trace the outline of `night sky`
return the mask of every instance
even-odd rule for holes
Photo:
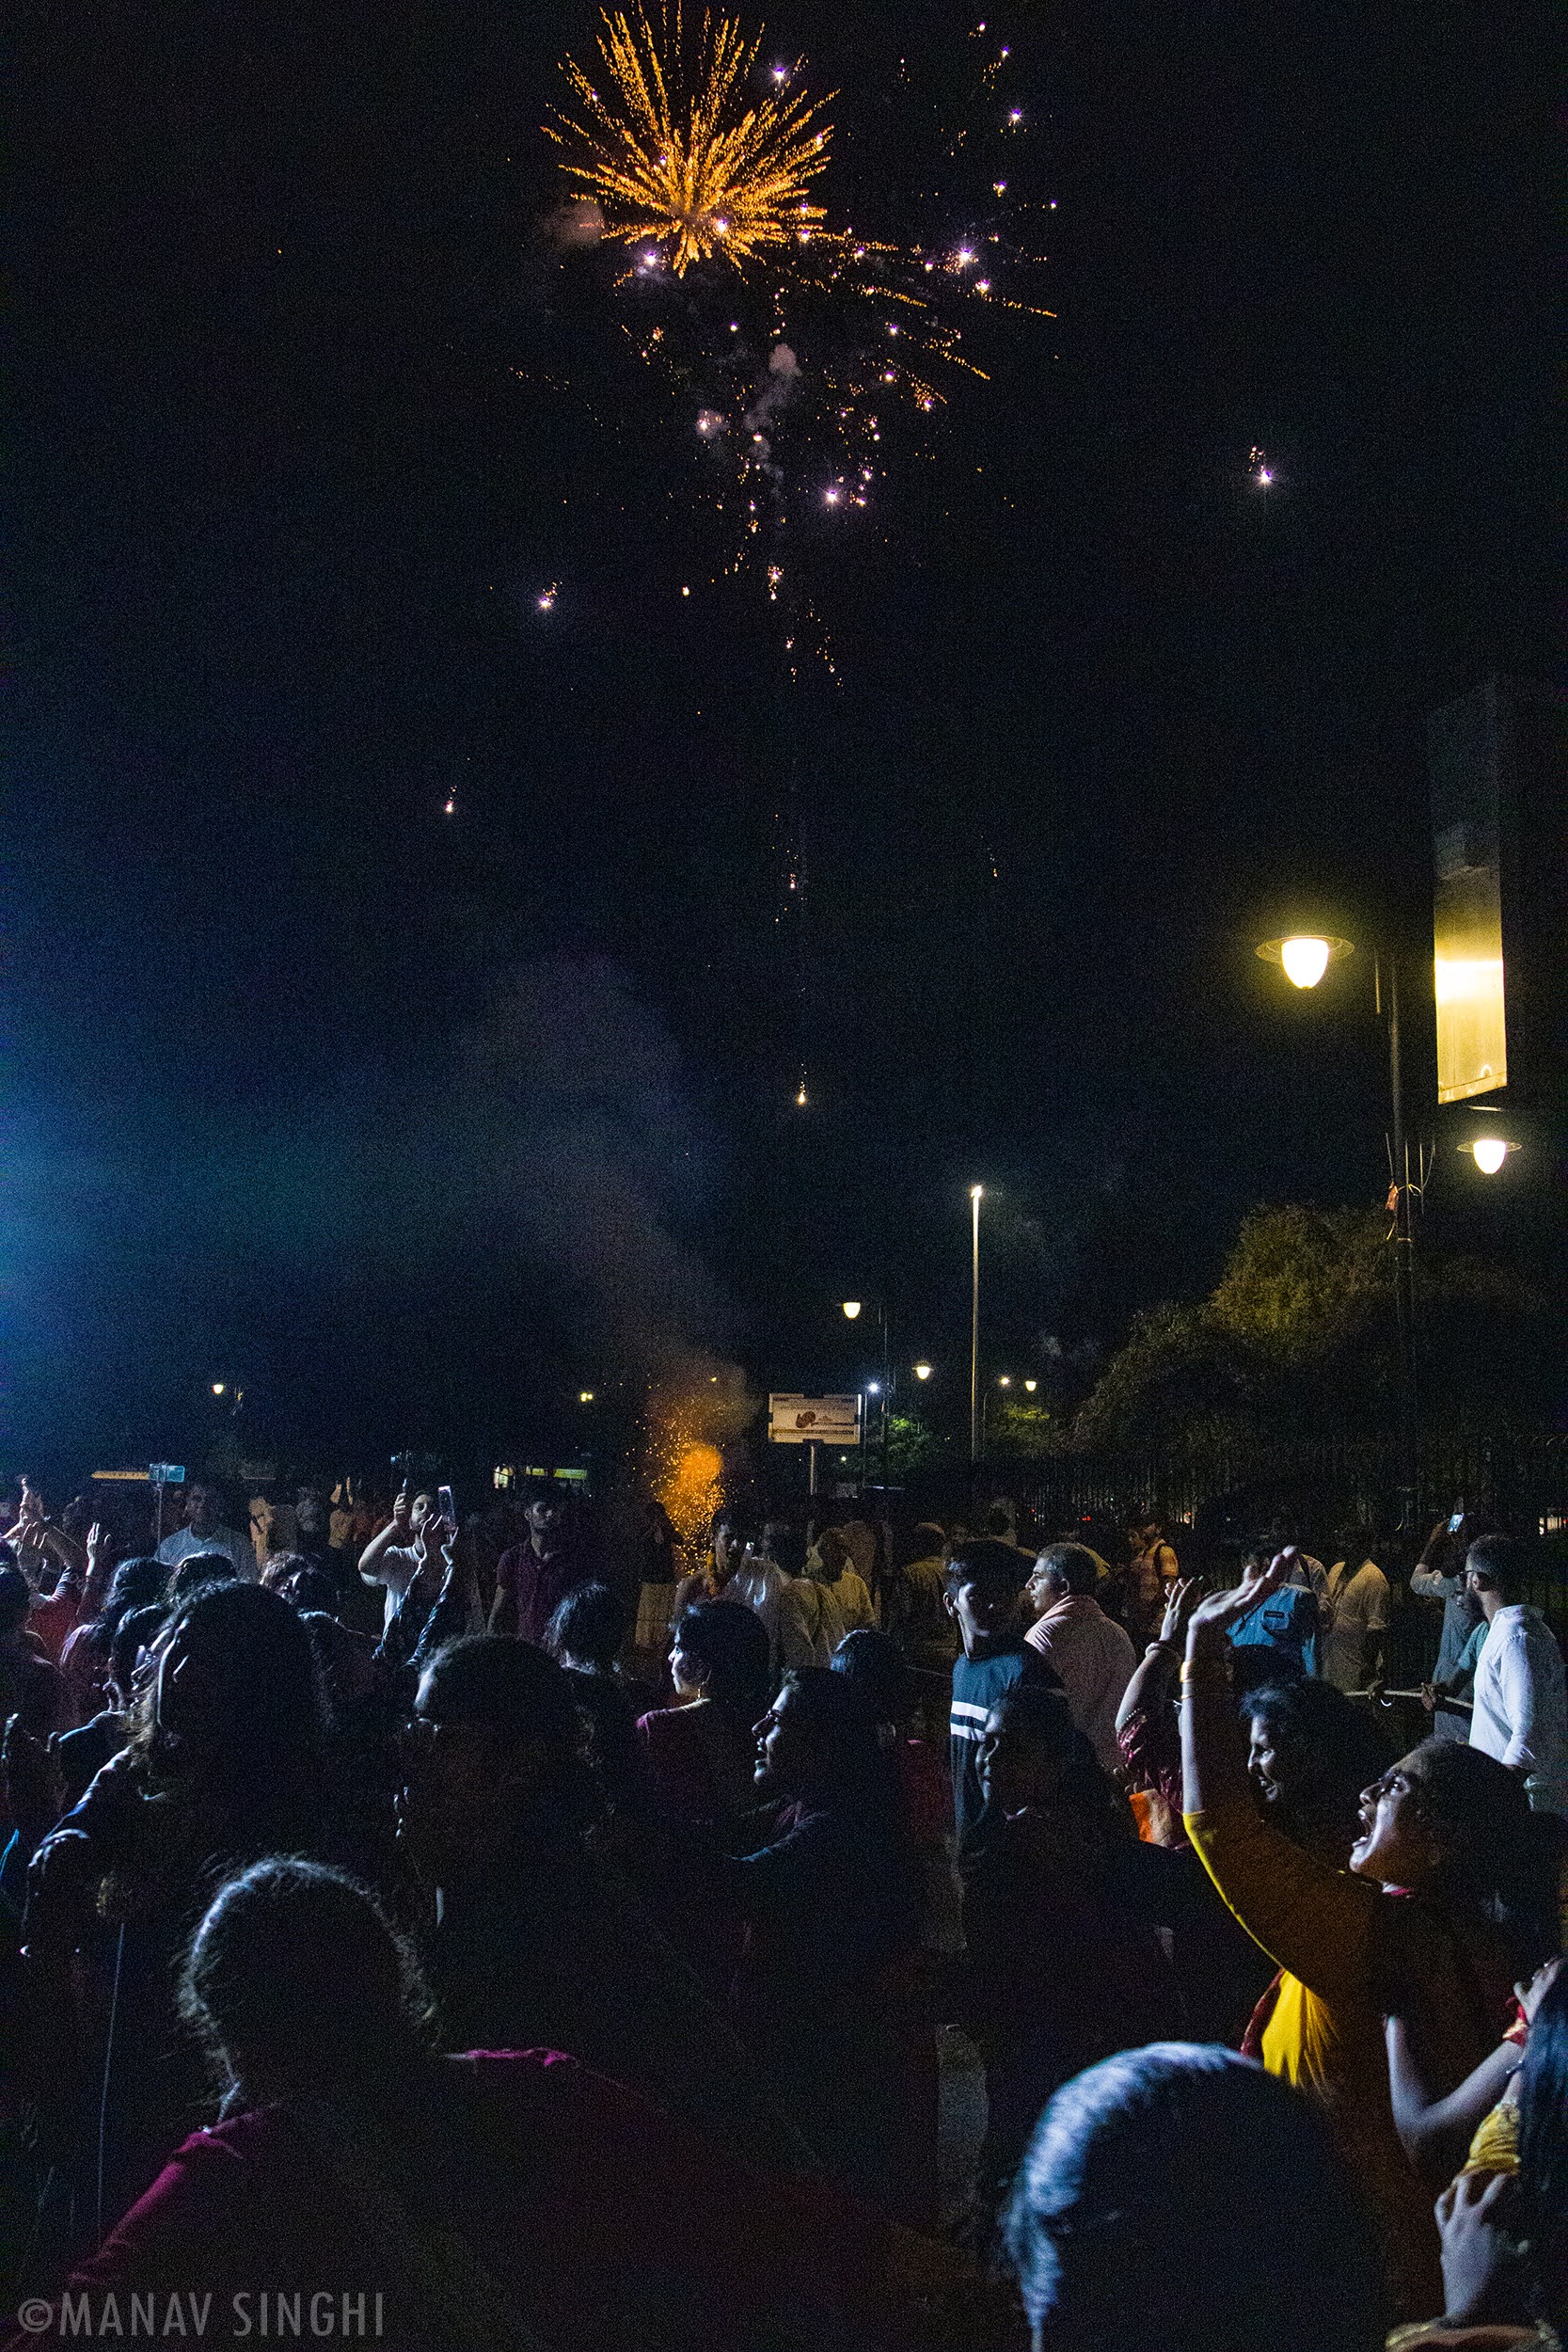
[[[1380,1198],[1386,1075],[1361,957],[1298,999],[1249,950],[1296,913],[1420,945],[1428,915],[1424,716],[1494,670],[1540,678],[1548,668],[1545,8],[1108,6],[1004,10],[1029,94],[1029,170],[1055,201],[1039,287],[1057,322],[1018,321],[927,443],[894,435],[874,509],[806,548],[841,676],[783,689],[776,633],[754,586],[718,586],[684,425],[626,351],[594,266],[553,249],[545,225],[562,192],[541,123],[562,50],[588,47],[594,12],[436,1],[230,7],[168,0],[153,10],[23,6],[12,218],[14,1167],[8,1233],[14,1459],[197,1451],[209,1380],[244,1378],[257,1442],[347,1460],[422,1442],[466,1456],[548,1440],[569,1396],[712,1346],[764,1389],[844,1385],[863,1373],[836,1301],[888,1298],[897,1351],[966,1386],[968,1182],[987,1183],[988,1349],[994,1366],[1087,1365],[1142,1303],[1204,1292],[1253,1201]],[[768,12],[769,40],[833,88],[843,192],[870,206],[913,167],[883,92],[902,46],[958,67],[975,8],[803,4]],[[812,895],[806,1001],[779,941],[775,815],[795,774]]]

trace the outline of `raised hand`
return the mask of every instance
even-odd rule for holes
[[[1250,1614],[1264,1599],[1288,1582],[1300,1556],[1295,1547],[1288,1547],[1267,1565],[1248,1564],[1237,1587],[1203,1597],[1190,1616],[1187,1634],[1188,1658],[1223,1650],[1230,1629]]]
[[[1541,2000],[1564,1965],[1562,1958],[1559,1956],[1544,1963],[1527,1984],[1515,1984],[1514,1991],[1525,2014],[1527,2025],[1532,2025]]]
[[[1171,1587],[1167,1597],[1159,1637],[1162,1642],[1174,1645],[1181,1639],[1201,1596],[1202,1584],[1200,1578],[1192,1577],[1177,1581]]]

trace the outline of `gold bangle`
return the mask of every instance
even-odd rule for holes
[[[1203,1681],[1225,1682],[1228,1680],[1226,1661],[1220,1658],[1201,1658],[1197,1660],[1182,1659],[1179,1678],[1182,1684]]]

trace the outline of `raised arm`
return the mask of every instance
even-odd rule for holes
[[[1159,1635],[1148,1644],[1121,1699],[1115,1726],[1118,1735],[1136,1713],[1152,1711],[1167,1700],[1180,1659],[1187,1626],[1199,1598],[1202,1584],[1196,1577],[1177,1581],[1169,1591]]]
[[[370,1539],[359,1555],[358,1571],[366,1584],[380,1586],[385,1580],[379,1565],[386,1550],[394,1547],[406,1549],[413,1541],[410,1499],[405,1489],[394,1501],[391,1518],[388,1524]]]
[[[1465,1518],[1458,1531],[1450,1531],[1449,1519],[1439,1519],[1433,1526],[1410,1578],[1410,1590],[1420,1597],[1446,1600],[1455,1597],[1464,1589],[1463,1562],[1468,1539],[1469,1520]],[[1457,1570],[1451,1565],[1456,1559],[1459,1565]]]
[[[1183,1811],[1188,1836],[1225,1901],[1266,1954],[1324,1998],[1365,1992],[1372,1970],[1371,1944],[1385,1899],[1373,1886],[1344,1874],[1298,1847],[1259,1817],[1251,1794],[1241,1727],[1226,1665],[1229,1630],[1289,1580],[1297,1555],[1287,1549],[1266,1568],[1248,1569],[1240,1587],[1204,1599],[1189,1624],[1182,1684]]]

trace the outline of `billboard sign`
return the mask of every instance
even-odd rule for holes
[[[768,1436],[771,1442],[797,1444],[816,1441],[846,1448],[860,1443],[862,1399],[858,1393],[829,1396],[770,1393]]]

